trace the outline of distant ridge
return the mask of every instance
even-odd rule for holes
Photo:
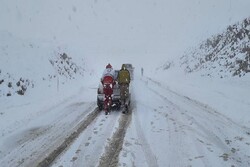
[[[212,37],[204,41],[197,47],[188,51],[181,57],[180,61],[181,67],[183,67],[185,72],[189,73],[194,72],[201,72],[201,75],[210,76],[218,76],[221,78],[235,76],[241,77],[245,75],[250,72],[250,16],[241,22],[233,25],[228,26],[226,30],[220,34],[212,36]]]

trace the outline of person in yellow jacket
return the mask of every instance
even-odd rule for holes
[[[121,69],[120,70],[118,74],[118,80],[117,78],[118,83],[120,86],[120,94],[121,102],[123,107],[128,107],[128,102],[129,92],[129,88],[130,80],[131,80],[129,71],[127,70],[124,64],[123,64]]]

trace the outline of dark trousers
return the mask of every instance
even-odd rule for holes
[[[129,84],[125,83],[121,83],[123,84],[120,84],[120,96],[122,104],[123,105],[124,105],[126,101],[129,96]]]

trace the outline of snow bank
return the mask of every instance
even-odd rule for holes
[[[176,92],[181,95],[186,96],[202,103],[229,117],[233,120],[246,126],[250,126],[250,119],[249,121],[250,114],[249,110],[250,106],[250,98],[249,100],[250,92],[250,77],[239,78],[239,77],[226,78],[222,79],[219,77],[212,77],[214,78],[206,77],[201,77],[198,73],[188,74],[184,74],[180,69],[180,71],[172,69],[168,72],[151,75],[152,78],[159,81],[168,88]]]

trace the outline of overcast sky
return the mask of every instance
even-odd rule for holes
[[[24,38],[40,38],[53,41],[59,45],[65,45],[69,47],[74,48],[86,56],[90,56],[93,61],[104,59],[100,63],[112,62],[118,64],[122,62],[132,62],[139,65],[143,62],[145,64],[156,64],[164,62],[165,60],[180,56],[187,47],[194,46],[200,41],[205,39],[213,34],[219,33],[229,25],[250,16],[250,0],[148,0],[74,0],[70,1],[66,0],[27,0],[23,1],[19,0],[0,0],[0,31],[8,31],[15,35]]]

